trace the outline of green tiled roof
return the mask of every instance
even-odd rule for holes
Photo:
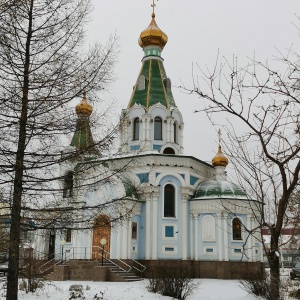
[[[167,78],[165,70],[163,64],[160,60],[156,59],[149,59],[144,61],[136,84],[130,100],[128,108],[132,107],[135,104],[139,104],[144,106],[147,111],[149,107],[157,103],[161,103],[163,105],[168,108],[171,106],[176,106],[171,90],[167,89],[164,82]],[[138,89],[138,82],[141,75],[145,75],[145,89]]]
[[[76,147],[78,151],[79,150],[87,150],[91,149],[94,145],[94,142],[92,136],[91,129],[90,131],[89,117],[85,116],[78,116],[76,127],[76,130],[74,134],[70,145]]]

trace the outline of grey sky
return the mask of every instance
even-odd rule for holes
[[[210,161],[217,150],[217,133],[218,127],[214,127],[209,123],[204,114],[193,114],[200,100],[195,97],[183,94],[176,86],[181,85],[180,80],[187,85],[191,85],[192,79],[192,63],[198,63],[203,69],[207,66],[212,69],[219,49],[220,55],[232,60],[233,54],[238,56],[240,65],[245,64],[247,57],[252,57],[255,51],[256,58],[263,61],[279,55],[277,49],[284,53],[292,46],[294,50],[300,49],[299,32],[295,26],[300,26],[300,22],[296,16],[300,7],[299,0],[209,0],[189,0],[185,1],[173,0],[159,0],[156,7],[156,21],[158,25],[168,36],[169,40],[162,54],[167,75],[171,78],[175,100],[177,105],[182,112],[185,124],[184,135],[185,154],[195,156],[205,161]],[[94,5],[93,18],[88,27],[88,34],[89,40],[98,40],[104,43],[115,31],[120,38],[120,53],[115,71],[117,76],[117,80],[112,87],[111,93],[117,99],[120,109],[126,107],[129,101],[133,86],[140,70],[143,53],[137,42],[140,32],[148,26],[151,20],[151,0],[132,0],[128,1],[118,0],[106,1],[92,0]]]

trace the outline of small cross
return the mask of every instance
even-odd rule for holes
[[[156,5],[155,4],[155,0],[153,0],[153,4],[151,4],[151,6],[153,9],[153,15],[155,13],[155,9]],[[158,1],[159,0],[157,0],[157,1]]]
[[[218,132],[219,144],[219,146],[221,146],[221,131],[219,128]]]

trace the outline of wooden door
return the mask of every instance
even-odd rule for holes
[[[93,252],[92,258],[95,259],[101,259],[101,252],[102,247],[101,242],[100,244],[101,239],[105,238],[108,244],[104,245],[104,250],[108,252],[110,252],[110,241],[111,229],[110,220],[108,216],[104,215],[100,215],[95,219],[94,223],[93,232],[93,248],[92,254]],[[104,257],[108,258],[110,257],[108,253],[104,253]]]

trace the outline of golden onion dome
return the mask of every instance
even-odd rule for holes
[[[153,45],[161,47],[163,49],[168,40],[168,38],[166,34],[157,26],[155,19],[155,13],[152,13],[152,19],[150,24],[140,35],[138,42],[141,47],[144,48],[148,46]]]
[[[87,103],[86,95],[85,91],[83,97],[83,98],[80,103],[76,105],[76,114],[79,115],[83,115],[90,116],[92,112],[93,109],[92,106]]]
[[[219,146],[218,151],[216,155],[212,160],[212,164],[215,166],[221,166],[226,167],[228,164],[228,160],[224,155],[222,152],[221,147],[222,146]]]

